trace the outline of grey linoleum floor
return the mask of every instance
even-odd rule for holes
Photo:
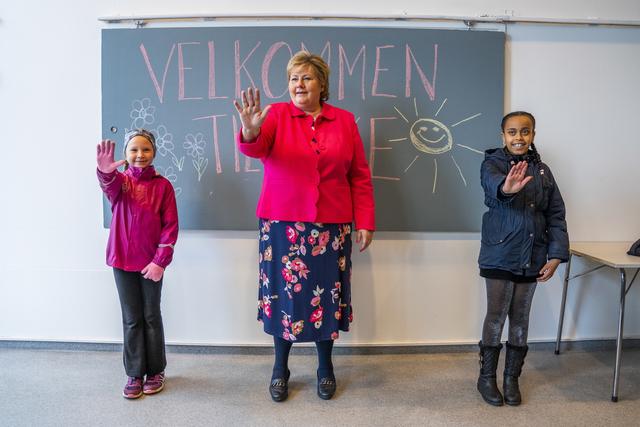
[[[271,369],[271,355],[203,354],[168,353],[167,384],[163,393],[129,402],[120,396],[124,378],[120,352],[115,351],[98,351],[0,348],[0,426],[263,426],[280,425],[303,426],[323,425],[388,426],[640,426],[640,351],[636,348],[624,350],[619,403],[610,402],[614,357],[613,350],[569,350],[556,357],[548,347],[530,352],[521,380],[524,402],[520,407],[491,407],[482,401],[475,389],[478,361],[475,352],[407,354],[350,355],[338,354],[334,359],[339,388],[334,400],[322,401],[315,394],[315,355],[298,353],[291,356],[290,398],[284,403],[273,403],[266,391]]]

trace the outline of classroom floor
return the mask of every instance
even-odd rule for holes
[[[316,396],[315,355],[298,352],[291,356],[290,398],[284,403],[272,403],[267,390],[271,368],[271,355],[168,353],[167,381],[165,390],[159,394],[129,401],[120,396],[125,380],[120,353],[116,351],[100,351],[0,348],[0,426],[249,426],[311,426],[315,425],[338,426],[346,425],[363,426],[526,426],[637,426],[640,422],[640,349],[632,348],[624,351],[618,404],[610,402],[614,357],[614,350],[569,350],[556,357],[548,347],[530,351],[521,380],[523,403],[520,407],[492,407],[484,403],[475,389],[478,365],[477,354],[471,351],[444,353],[355,355],[337,354],[334,359],[339,390],[333,400],[323,401]]]

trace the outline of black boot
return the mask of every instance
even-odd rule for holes
[[[502,348],[502,344],[496,347],[484,346],[480,340],[479,344],[480,350],[480,373],[477,384],[477,388],[485,401],[490,404],[496,406],[503,406],[503,397],[497,386],[496,377],[496,373],[500,352]]]
[[[516,406],[521,403],[521,395],[519,387],[518,379],[521,374],[523,364],[528,350],[528,346],[513,346],[507,342],[507,346],[505,364],[503,386],[505,403],[509,405]]]

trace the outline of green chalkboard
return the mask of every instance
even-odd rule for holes
[[[153,130],[159,143],[155,167],[172,182],[176,191],[182,229],[214,229],[243,230],[256,228],[255,208],[262,180],[262,166],[258,160],[244,158],[235,147],[234,136],[240,127],[232,101],[248,85],[261,88],[263,104],[288,101],[285,67],[291,55],[302,48],[322,55],[331,67],[330,103],[355,114],[373,175],[378,230],[396,231],[479,232],[484,197],[479,182],[479,169],[484,150],[499,144],[499,121],[503,112],[504,70],[504,33],[496,32],[395,28],[333,27],[276,27],[218,27],[194,28],[106,29],[102,32],[102,135],[122,145],[124,132],[137,126]],[[110,207],[104,204],[105,226],[110,222]]]

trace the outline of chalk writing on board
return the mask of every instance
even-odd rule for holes
[[[434,169],[432,192],[436,194],[438,173],[438,156],[449,152],[456,146],[463,148],[476,153],[483,154],[483,152],[465,145],[454,143],[454,137],[450,129],[479,117],[483,113],[477,113],[462,119],[450,125],[445,124],[436,118],[447,102],[447,97],[443,100],[433,117],[421,117],[418,110],[417,101],[414,97],[413,103],[415,118],[411,120],[407,118],[410,114],[402,112],[397,106],[392,106],[402,120],[408,124],[408,136],[390,139],[386,140],[391,143],[401,143],[410,141],[414,149],[419,152],[404,169],[403,174],[407,174],[410,169],[424,154],[431,155],[433,159]],[[448,153],[452,161],[452,166],[456,168],[464,186],[468,185],[462,169],[452,153]],[[401,177],[378,177],[399,181]],[[393,147],[375,147],[379,149],[390,149]]]
[[[153,65],[155,58],[145,44],[141,42],[138,47],[157,98],[161,104],[167,102],[165,95],[167,77],[177,48],[177,56],[175,63],[177,68],[178,80],[176,95],[178,101],[197,101],[205,99],[228,99],[230,95],[220,95],[217,86],[217,71],[216,64],[221,62],[217,56],[219,52],[214,41],[209,40],[205,43],[201,41],[183,42],[175,42],[165,49],[164,69],[161,65],[155,69]],[[274,92],[269,78],[272,66],[277,67],[275,57],[282,49],[290,58],[297,48],[282,41],[273,42],[262,57],[262,65],[259,73],[252,70],[248,64],[256,59],[253,55],[259,56],[262,41],[257,41],[254,46],[242,44],[241,40],[237,39],[233,42],[234,49],[233,60],[227,63],[233,65],[233,75],[235,90],[233,95],[238,99],[241,95],[243,77],[250,86],[261,87],[266,98],[275,100],[287,94],[286,87],[282,93]],[[371,97],[384,97],[397,98],[397,94],[380,92],[382,75],[390,70],[381,66],[382,49],[392,49],[404,55],[405,87],[398,88],[404,91],[404,97],[410,97],[412,92],[412,81],[414,74],[431,100],[436,98],[436,77],[438,65],[438,43],[432,44],[433,64],[430,80],[416,56],[416,52],[422,49],[406,42],[403,46],[390,45],[376,46],[375,62],[373,68],[374,75],[371,85]],[[366,97],[365,78],[367,49],[372,47],[362,44],[355,58],[350,62],[344,43],[336,42],[338,52],[338,100],[345,99],[346,81],[356,72],[356,68],[360,63],[360,96],[363,101]],[[189,81],[189,71],[193,71],[193,67],[189,66],[187,56],[195,52],[205,57],[202,63],[208,65],[206,80],[207,96],[188,96],[186,87]],[[326,58],[328,65],[331,66],[331,42],[327,41],[320,55]],[[309,50],[304,42],[300,42],[300,49]]]

